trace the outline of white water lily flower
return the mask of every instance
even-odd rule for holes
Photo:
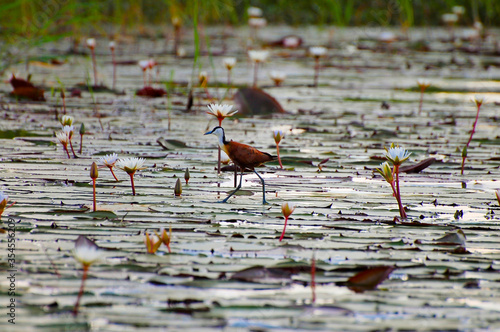
[[[409,152],[405,149],[397,146],[391,145],[391,148],[386,151],[385,156],[389,161],[395,165],[400,165],[405,161],[408,159],[411,154],[411,152]]]
[[[382,42],[389,43],[396,41],[397,37],[392,31],[384,31],[380,33],[378,37],[378,40]]]
[[[223,104],[211,104],[207,105],[209,111],[205,112],[216,117],[221,121],[225,118],[233,115],[237,113],[239,111],[237,110],[232,110],[233,105]]]
[[[301,42],[300,38],[296,36],[286,36],[283,40],[283,46],[287,48],[295,48],[299,46]]]
[[[257,63],[264,62],[266,61],[269,55],[269,51],[263,50],[251,50],[247,52],[249,56],[252,61]]]
[[[314,57],[320,57],[325,56],[327,52],[327,48],[326,48],[322,46],[315,46],[309,48],[309,53]]]
[[[422,89],[424,89],[428,88],[431,84],[428,80],[422,78],[418,78],[420,79],[416,79],[418,80],[416,81],[418,86]]]
[[[89,38],[86,40],[86,44],[88,48],[93,49],[95,48],[96,44],[96,40],[93,38]]]
[[[80,262],[83,265],[88,267],[89,266],[101,258],[103,254],[103,252],[95,243],[84,236],[80,235],[75,242],[75,247],[73,251],[73,254],[76,260]]]
[[[99,158],[98,162],[101,164],[103,164],[108,167],[113,167],[117,161],[118,159],[118,155],[115,153],[111,154],[109,154]]]
[[[263,13],[263,12],[261,8],[250,6],[247,10],[248,15],[251,17],[261,17]]]
[[[69,139],[71,140],[72,137],[74,132],[74,126],[72,125],[64,125],[62,131],[66,133],[67,134]]]
[[[453,6],[452,8],[452,12],[457,15],[460,16],[464,14],[465,12],[465,7],[461,6]]]
[[[458,21],[458,17],[456,14],[452,13],[446,13],[441,16],[442,21],[447,24],[453,24],[457,22]]]
[[[112,50],[114,50],[116,46],[116,43],[114,41],[110,41],[109,44],[109,48]]]
[[[138,64],[144,71],[148,68],[150,64],[149,60],[140,60],[138,63]]]
[[[236,63],[236,58],[232,57],[228,57],[223,59],[223,64],[227,69],[228,70],[232,70]]]
[[[63,115],[60,119],[60,123],[64,126],[71,126],[73,124],[74,120],[75,119],[71,116],[67,115]]]
[[[253,27],[254,28],[261,28],[267,25],[267,21],[265,18],[257,17],[250,17],[248,21],[249,26]]]
[[[273,71],[275,70],[271,71],[269,75],[272,80],[274,81],[278,81],[282,82],[286,77],[287,76],[285,72],[281,71]]]
[[[482,104],[486,103],[486,97],[482,95],[475,95],[473,99],[472,97],[472,100],[476,105],[478,107],[482,106]]]
[[[63,131],[56,133],[56,137],[63,146],[67,146],[67,145],[69,142],[69,136],[67,132]]]
[[[144,158],[138,158],[135,157],[131,158],[127,158],[121,159],[116,162],[115,166],[123,170],[129,174],[133,174],[134,173],[138,170],[146,169],[148,167],[143,167],[145,160]]]

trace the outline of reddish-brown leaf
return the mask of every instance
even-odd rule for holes
[[[234,99],[237,105],[237,109],[239,110],[238,115],[245,116],[258,115],[262,115],[278,113],[286,113],[282,107],[276,99],[262,90],[257,88],[240,88],[235,95]]]
[[[166,91],[163,89],[159,88],[155,88],[148,86],[145,87],[141,89],[136,92],[136,95],[146,97],[154,98],[161,97],[165,95],[166,95]]]
[[[9,81],[12,86],[14,89],[14,90],[18,88],[24,88],[26,87],[35,88],[33,84],[27,80],[19,78],[16,78],[14,74],[12,74],[12,76]]]
[[[22,98],[29,99],[35,101],[45,101],[44,92],[44,91],[35,87],[23,86],[22,87],[18,87],[13,90],[10,94],[12,96],[18,98]]]
[[[348,288],[356,292],[363,292],[367,290],[373,290],[381,283],[386,279],[387,279],[392,272],[396,268],[392,266],[377,266],[363,271],[358,273],[347,280],[345,284]]]

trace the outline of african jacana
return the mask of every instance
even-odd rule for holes
[[[240,182],[236,189],[227,196],[221,203],[226,203],[228,199],[232,196],[241,188],[244,169],[250,169],[258,176],[262,183],[263,191],[263,204],[267,204],[265,197],[265,183],[263,178],[255,171],[255,167],[259,166],[266,162],[273,161],[275,157],[267,153],[258,150],[248,145],[237,142],[226,140],[224,130],[222,127],[218,126],[204,135],[213,134],[218,137],[218,142],[221,149],[226,153],[236,166],[238,166],[241,170]]]

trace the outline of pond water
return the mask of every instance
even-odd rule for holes
[[[75,127],[86,124],[82,153],[78,153],[81,138],[76,131],[73,141],[79,159],[68,158],[53,134],[62,128],[56,116],[63,114],[59,93],[51,97],[50,87],[59,88],[61,82],[67,90],[93,76],[90,56],[64,55],[70,44],[66,40],[28,51],[35,55],[55,55],[66,62],[58,66],[33,61],[29,67],[34,84],[45,88],[46,102],[17,101],[9,97],[10,85],[1,83],[0,174],[2,189],[15,204],[3,213],[1,227],[7,231],[9,218],[14,218],[16,232],[15,325],[8,323],[9,282],[4,271],[0,283],[0,329],[9,331],[96,330],[230,330],[462,330],[500,329],[500,222],[495,190],[499,189],[500,132],[499,121],[500,85],[499,30],[489,30],[486,40],[468,40],[471,30],[457,28],[453,44],[446,29],[410,29],[407,34],[394,30],[399,40],[387,45],[377,40],[382,29],[369,28],[333,29],[269,27],[259,32],[260,44],[294,33],[304,38],[304,46],[298,49],[270,48],[270,58],[259,70],[259,86],[278,101],[287,113],[224,119],[226,137],[276,155],[272,129],[284,129],[285,135],[280,147],[284,170],[274,161],[258,169],[266,182],[268,205],[262,205],[261,183],[254,173],[244,174],[243,189],[225,204],[218,204],[233,188],[233,172],[217,173],[216,137],[202,135],[218,124],[216,118],[206,114],[208,104],[225,95],[226,71],[221,62],[226,55],[238,58],[232,76],[234,86],[252,85],[253,68],[246,54],[248,30],[216,27],[204,29],[213,56],[202,55],[198,64],[209,73],[209,100],[204,89],[197,87],[197,69],[193,75],[193,34],[186,30],[182,41],[187,55],[181,59],[172,54],[172,45],[163,39],[137,38],[117,43],[117,60],[123,63],[152,57],[160,64],[153,75],[154,87],[169,87],[168,97],[149,99],[133,95],[143,84],[142,70],[136,65],[118,65],[117,90],[126,94],[82,91],[82,98],[66,97],[67,113],[75,118]],[[373,171],[383,160],[384,148],[394,142],[412,152],[407,165],[435,157],[435,163],[418,173],[401,173],[401,198],[409,216],[406,221],[393,220],[400,215],[390,185]],[[92,187],[89,173],[92,162],[108,153],[145,158],[147,168],[135,173],[136,196],[132,196],[129,175],[116,168],[117,183],[107,168],[100,168],[97,183],[97,212],[92,212]],[[103,258],[90,267],[78,318],[72,315],[83,271],[70,252],[78,235],[85,235],[106,251]],[[357,293],[339,284],[367,267],[392,266],[396,269],[375,290]],[[171,253],[162,245],[155,255],[147,254],[143,233],[172,227]],[[98,81],[111,87],[112,66],[106,40],[97,40]],[[461,152],[469,138],[477,110],[471,98],[479,94],[486,97],[468,153],[464,174],[460,175]],[[313,88],[314,60],[306,56],[307,46],[328,45],[327,57],[321,59],[319,86]],[[284,225],[281,204],[289,201],[297,207],[289,219],[284,241],[278,240]],[[432,85],[424,96],[422,111],[418,112],[420,94],[415,81],[424,76]],[[281,87],[274,87],[268,75],[274,69],[288,74]],[[7,232],[1,239],[2,270],[8,270]],[[190,77],[194,77],[194,106],[186,112]],[[447,234],[456,234],[459,229],[465,234],[465,242],[438,240]],[[310,265],[315,258],[315,303],[312,298]],[[21,77],[26,77],[25,63],[10,68]],[[176,179],[182,179],[182,196],[173,196]],[[232,275],[254,266],[245,281]],[[186,168],[191,172],[188,186],[183,180]],[[168,151],[158,143],[160,137],[170,145]]]

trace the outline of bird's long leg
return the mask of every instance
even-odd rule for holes
[[[263,204],[270,204],[266,201],[265,196],[265,183],[263,178],[259,175],[255,169],[253,170],[255,174],[259,177],[262,183],[263,191]]]
[[[239,184],[234,191],[229,194],[225,199],[220,202],[222,203],[226,203],[228,199],[232,196],[241,188],[242,184],[243,171],[244,169],[241,170],[240,182]]]

